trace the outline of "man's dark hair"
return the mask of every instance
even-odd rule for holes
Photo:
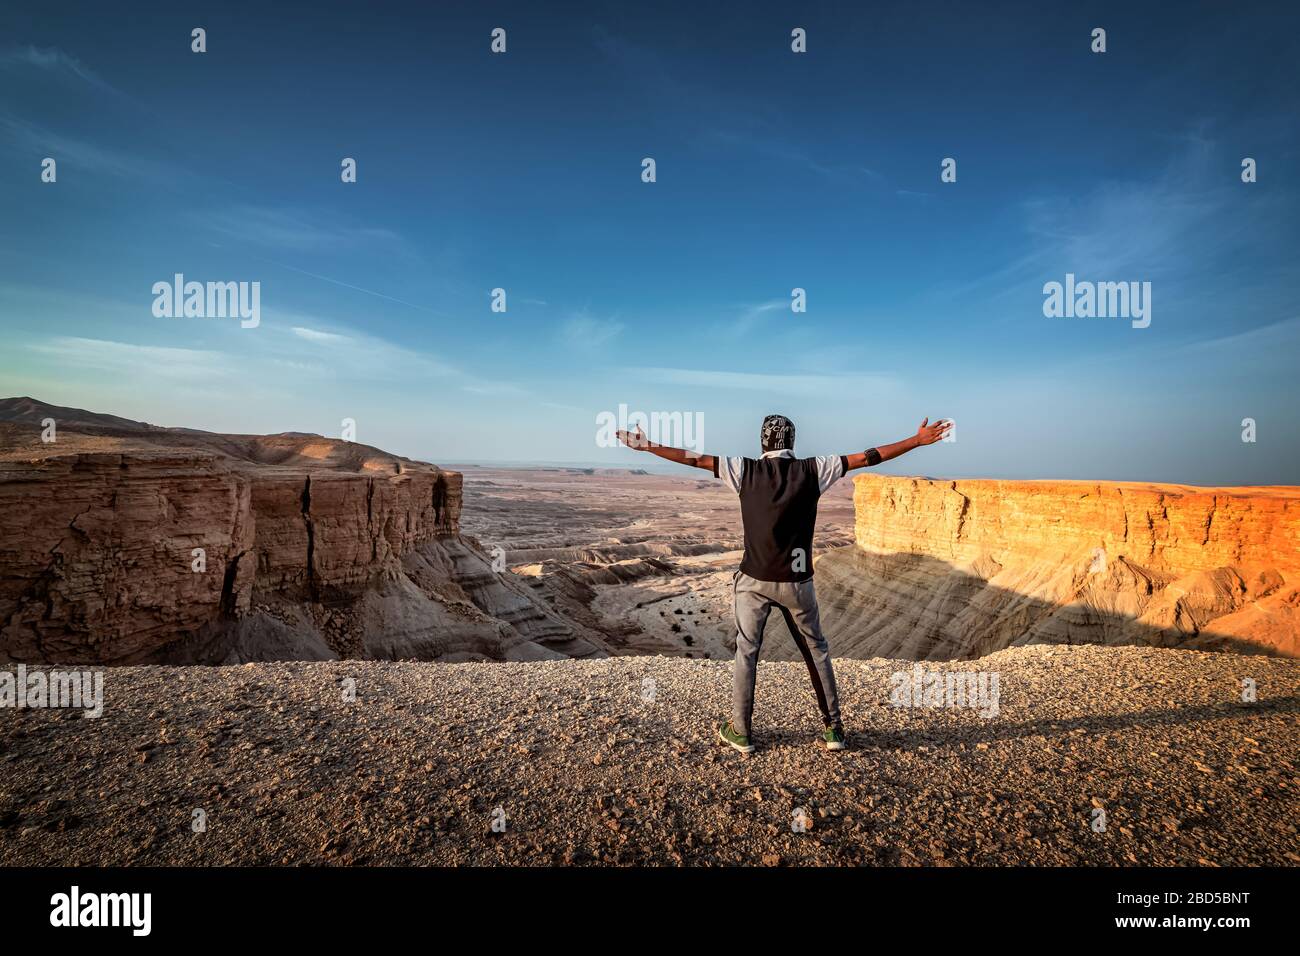
[[[793,450],[795,441],[795,427],[792,421],[782,415],[774,414],[764,418],[761,430],[761,446],[764,453],[771,451],[786,449]]]

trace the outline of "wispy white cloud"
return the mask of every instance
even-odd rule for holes
[[[272,333],[277,334],[287,328],[287,349],[297,361],[307,361],[335,375],[395,382],[407,380],[425,382],[440,380],[450,387],[481,396],[525,397],[530,392],[514,381],[476,373],[452,364],[432,354],[407,347],[354,329],[337,326],[327,327],[328,323],[302,315],[284,315],[271,324]],[[283,349],[285,345],[277,344],[276,349]]]
[[[569,316],[560,327],[560,337],[565,344],[571,347],[588,351],[598,349],[615,340],[624,329],[623,323],[617,320],[617,316],[605,319],[598,318],[585,310]]]
[[[777,394],[806,394],[822,396],[847,393],[857,395],[870,392],[887,392],[897,387],[897,381],[890,376],[760,373],[657,367],[629,367],[622,370],[625,374],[658,384],[771,392]]]
[[[259,328],[242,330],[237,323],[203,319],[153,320],[148,295],[142,295],[139,306],[74,293],[0,283],[0,300],[21,309],[25,303],[38,302],[43,310],[71,319],[112,313],[122,321],[133,321],[145,336],[170,340],[200,338],[203,348],[87,336],[42,336],[14,342],[10,355],[22,347],[34,359],[39,356],[48,374],[63,369],[69,378],[72,369],[108,371],[126,380],[206,381],[236,377],[264,383],[267,388],[317,388],[325,380],[388,386],[405,381],[465,390],[480,395],[528,395],[521,385],[490,375],[482,375],[447,361],[438,355],[312,315],[265,307]]]
[[[118,91],[76,57],[56,48],[43,49],[28,45],[0,52],[0,69],[11,74],[31,70],[39,71],[47,76],[52,76],[82,83],[103,91],[121,95]]]
[[[274,341],[265,347],[275,352],[278,362],[291,363],[302,371],[351,378],[392,382],[406,380],[422,381],[441,380],[451,387],[482,396],[526,396],[528,391],[514,382],[475,374],[430,354],[352,329],[333,326],[309,316],[282,313],[273,314],[265,325]]]
[[[1062,194],[1029,196],[1020,205],[1025,251],[1001,267],[943,291],[948,298],[990,289],[995,300],[1072,272],[1081,278],[1116,281],[1200,278],[1220,270],[1233,254],[1258,245],[1275,220],[1259,205],[1251,216],[1240,212],[1247,204],[1260,204],[1261,196],[1244,192],[1234,176],[1223,176],[1215,142],[1198,133],[1183,140],[1183,150],[1157,175],[1145,180],[1108,180],[1083,195]],[[1167,312],[1173,304],[1166,297],[1161,305]]]
[[[295,326],[290,329],[294,334],[309,341],[321,343],[333,343],[344,344],[351,341],[348,337],[337,333],[329,332],[299,326]]]
[[[279,367],[290,369],[297,372],[304,372],[314,375],[322,375],[329,372],[329,367],[318,363],[306,362],[283,358],[271,358],[271,363]]]
[[[342,280],[307,270],[268,258],[254,255],[253,258],[290,271],[340,287],[345,288],[413,309],[446,318],[446,313],[431,308],[425,305],[415,303],[375,290],[349,283]]]
[[[736,338],[744,337],[758,327],[768,315],[790,309],[791,299],[773,299],[761,303],[745,305],[740,307],[739,315],[733,320],[724,324],[721,330],[726,334]]]
[[[233,368],[226,355],[218,351],[147,345],[84,337],[57,336],[48,340],[32,343],[27,347],[59,364],[74,368],[106,371],[134,379],[206,380],[228,376]]]
[[[157,184],[166,184],[195,179],[193,174],[175,165],[147,156],[103,146],[75,137],[63,135],[47,128],[9,114],[0,114],[0,131],[19,149],[55,158],[59,163],[61,175],[70,169],[81,169],[129,179],[144,180]]]
[[[691,77],[659,50],[595,26],[591,36],[596,50],[607,59],[613,69],[621,71],[630,88],[656,108],[672,103],[674,128],[689,128],[700,143],[740,149],[748,156],[758,154],[809,171],[842,187],[878,187],[886,183],[883,174],[858,162],[847,162],[817,154],[790,142],[789,130],[803,118],[785,112],[768,98],[723,89],[704,79]],[[725,117],[726,127],[718,127],[718,117]]]
[[[527,390],[513,382],[508,381],[477,378],[461,386],[463,391],[473,394],[485,396],[506,396],[521,397],[529,394]]]
[[[702,135],[704,141],[742,149],[751,154],[760,154],[781,162],[805,169],[839,186],[858,187],[879,187],[887,183],[886,177],[878,171],[854,162],[843,162],[824,160],[799,147],[791,146],[788,139],[782,137],[780,128],[767,132],[762,131],[766,124],[754,122],[755,131],[732,129],[710,129]],[[725,114],[734,117],[734,111]]]
[[[1300,317],[1291,317],[1241,332],[1187,343],[1181,346],[1181,351],[1220,352],[1243,349],[1260,356],[1285,345],[1288,358],[1295,354],[1295,346],[1300,340]]]
[[[461,378],[462,374],[459,369],[435,356],[353,329],[333,326],[309,316],[270,311],[264,324],[266,335],[263,341],[249,340],[255,347],[268,355],[299,362],[327,370],[330,374],[363,379],[396,380],[404,376]]]
[[[200,214],[202,223],[218,233],[267,247],[298,250],[338,250],[380,244],[396,249],[404,247],[404,240],[397,232],[385,228],[347,224],[304,211],[241,203]]]
[[[814,174],[842,188],[880,188],[888,182],[882,173],[857,161],[844,161],[842,153],[815,152],[791,140],[789,129],[801,125],[805,117],[795,115],[770,98],[723,88],[703,77],[692,77],[659,50],[598,27],[593,28],[593,44],[615,70],[621,71],[630,88],[656,109],[672,103],[672,123],[676,129],[687,129],[704,146],[740,150],[748,161],[756,154]],[[719,125],[719,116],[724,118],[725,125]]]

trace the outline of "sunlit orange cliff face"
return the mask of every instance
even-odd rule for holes
[[[1066,481],[935,480],[867,475],[855,483],[856,547],[827,553],[817,565],[819,588],[832,602],[824,612],[835,633],[838,653],[936,659],[975,657],[1009,646],[1036,643],[1133,644],[1300,655],[1300,487],[1203,488],[1177,485]]]

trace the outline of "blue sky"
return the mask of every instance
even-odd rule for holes
[[[1153,480],[1206,484],[1300,483],[1295,361],[1300,340],[1300,133],[1297,129],[1300,16],[1277,4],[1010,4],[991,14],[968,4],[566,4],[562,14],[538,4],[225,4],[135,3],[129,17],[99,3],[0,12],[0,391],[162,423],[244,432],[298,430],[337,435],[342,418],[356,419],[358,440],[439,463],[495,459],[645,463],[628,450],[597,448],[595,415],[618,408],[702,414],[707,452],[753,454],[761,416],[777,410],[796,420],[802,453],[847,452],[909,435],[923,416],[955,418],[958,438],[883,467],[898,474]],[[1069,273],[1093,281],[1151,281],[1152,325],[1135,330],[1126,319],[1045,318],[1042,286]],[[180,272],[197,281],[260,281],[262,323],[153,317],[151,286]],[[43,157],[58,159],[58,183],[39,181]],[[340,182],[342,157],[358,160],[358,183]],[[808,53],[790,52],[791,28],[807,29]],[[489,53],[492,28],[507,29],[507,53]],[[1241,183],[1242,157],[1257,160],[1259,182]],[[792,288],[807,289],[807,313],[790,312]],[[190,52],[194,26],[206,28],[208,53]],[[957,183],[939,182],[944,157],[957,159]],[[1107,29],[1107,53],[1090,52],[1090,31]],[[507,290],[508,313],[489,310],[494,287]],[[642,158],[656,159],[657,183],[641,182]],[[1257,442],[1241,442],[1242,418],[1257,421]]]

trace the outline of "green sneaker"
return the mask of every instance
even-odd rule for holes
[[[822,736],[826,749],[837,751],[845,749],[845,734],[841,726],[835,726],[825,730]]]
[[[721,740],[742,753],[749,754],[755,751],[755,747],[750,742],[748,737],[739,734],[734,730],[729,720],[718,725],[717,731]]]

